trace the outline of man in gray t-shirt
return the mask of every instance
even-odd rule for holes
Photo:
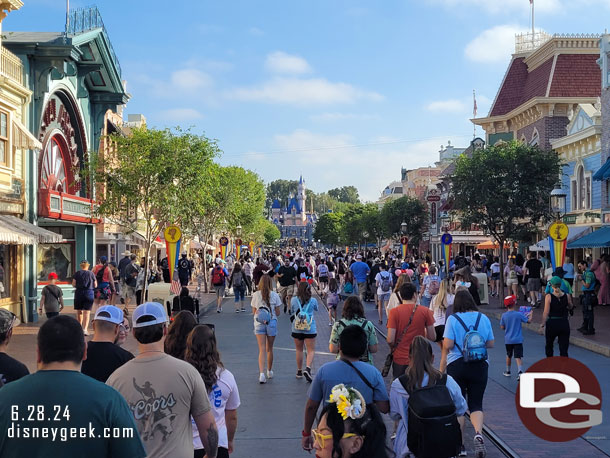
[[[41,293],[41,302],[38,310],[38,314],[42,314],[43,309],[45,312],[48,319],[58,315],[60,311],[64,308],[63,297],[63,292],[56,284],[58,276],[55,272],[51,272],[48,276],[49,284],[44,287]]]

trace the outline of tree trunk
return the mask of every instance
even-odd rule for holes
[[[147,245],[145,258],[145,262],[144,281],[142,293],[142,301],[145,302],[147,301],[146,295],[148,283],[149,265],[149,260],[152,243],[152,239],[147,239]]]
[[[504,281],[504,254],[505,250],[504,245],[504,240],[502,240],[497,242],[501,243],[500,244],[500,257],[499,261],[500,267],[500,277],[499,275],[500,283],[500,299],[502,307],[503,307],[503,300],[505,296]]]

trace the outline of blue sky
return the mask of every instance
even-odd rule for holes
[[[434,164],[441,144],[467,145],[472,137],[472,90],[476,88],[479,116],[486,116],[514,49],[514,33],[530,28],[529,0],[387,0],[374,2],[355,0],[283,0],[235,1],[183,0],[172,2],[153,0],[98,0],[98,5],[119,59],[131,98],[125,113],[143,113],[152,127],[192,126],[195,131],[217,139],[224,153],[220,163],[241,165],[257,171],[266,182],[277,178],[296,179],[302,173],[309,187],[318,192],[342,185],[356,185],[365,200],[375,200],[387,183],[400,178],[401,167],[412,168]],[[610,0],[536,0],[536,27],[551,33],[602,33],[610,24]],[[24,0],[25,6],[5,19],[2,31],[62,31],[66,20],[64,0]],[[89,6],[90,0],[71,0],[71,7]]]

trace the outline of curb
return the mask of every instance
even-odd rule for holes
[[[569,342],[571,344],[585,349],[602,355],[610,358],[610,346],[602,344],[586,339],[578,337],[574,337],[571,332]],[[499,310],[480,309],[481,312],[490,317],[500,320],[501,316],[504,310],[497,309]],[[523,323],[523,327],[539,334],[539,324],[533,323]]]

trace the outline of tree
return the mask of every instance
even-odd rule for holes
[[[343,187],[332,189],[328,191],[328,195],[335,200],[339,202],[350,203],[355,204],[360,202],[357,188],[353,186],[343,186]]]
[[[499,245],[501,252],[500,261],[501,271],[503,273],[504,245],[507,240],[515,240],[518,234],[535,229],[536,225],[549,217],[549,194],[558,181],[561,170],[560,159],[555,152],[542,150],[537,146],[530,146],[517,141],[512,141],[483,149],[475,150],[471,157],[462,156],[457,159],[455,172],[451,179],[454,208],[459,212],[462,225],[467,227],[473,224],[479,225],[483,231],[491,235]],[[504,282],[501,274],[501,291],[504,296]]]
[[[279,230],[276,225],[267,220],[265,220],[264,239],[265,245],[274,245],[276,241],[280,239],[281,235]]]
[[[387,203],[383,207],[380,213],[385,235],[389,237],[401,236],[401,225],[404,221],[407,225],[407,235],[414,243],[418,243],[421,239],[422,232],[425,232],[427,225],[427,209],[425,205],[417,199],[409,196],[405,196]]]
[[[314,230],[314,239],[320,240],[323,244],[335,246],[341,243],[343,220],[344,215],[341,213],[325,213],[319,217]]]
[[[178,222],[186,205],[192,200],[195,195],[202,176],[206,175],[212,164],[212,160],[219,152],[215,142],[187,131],[139,128],[132,130],[129,136],[115,134],[110,136],[109,141],[113,146],[105,151],[103,155],[92,154],[88,168],[94,176],[87,177],[93,179],[99,192],[96,214],[121,227],[126,233],[143,232],[146,245],[146,258],[149,258],[152,244],[161,231],[170,223]],[[145,267],[145,279],[148,278],[148,262]]]

